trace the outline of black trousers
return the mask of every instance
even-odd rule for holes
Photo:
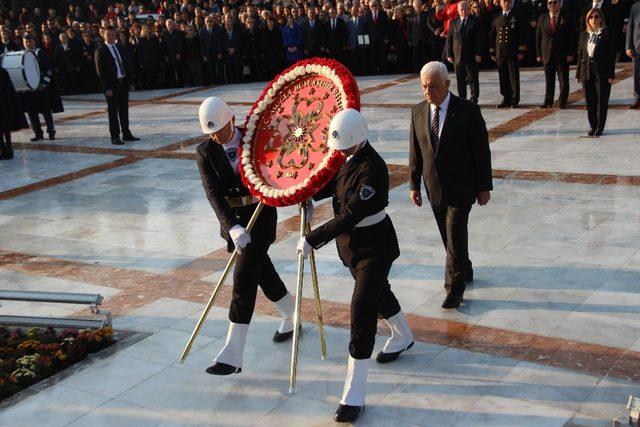
[[[498,71],[500,88],[500,92],[506,102],[513,104],[518,104],[520,100],[520,88],[519,67],[517,57],[507,58],[501,59],[498,63]]]
[[[467,63],[462,63],[454,64],[454,68],[456,76],[457,84],[458,96],[464,99],[467,99],[467,83],[470,86],[471,100],[477,103],[479,96],[479,70],[478,65],[475,61]]]
[[[40,116],[37,114],[42,114],[42,117],[44,117],[44,121],[47,125],[47,133],[51,134],[55,132],[56,128],[53,122],[53,116],[50,109],[42,112],[38,112],[35,108],[29,107],[27,111],[27,115],[29,116],[29,121],[31,124],[31,128],[36,135],[42,138],[42,126],[40,123]]]
[[[632,59],[633,63],[633,72],[634,90],[634,94],[636,102],[640,101],[640,52],[635,52],[634,58]]]
[[[389,285],[388,276],[392,263],[382,263],[374,268],[370,267],[355,269],[350,269],[352,275],[355,280],[355,285],[350,308],[351,336],[349,347],[350,355],[355,359],[367,359],[371,357],[374,347],[378,316],[387,319],[397,314],[400,310],[400,306]]]
[[[168,86],[173,88],[178,87],[183,87],[184,83],[184,73],[183,66],[182,62],[170,62],[165,65],[166,77],[166,81]]]
[[[559,62],[555,59],[550,59],[550,61],[544,64],[545,82],[545,93],[544,104],[552,104],[555,93],[555,79],[556,73],[558,78],[560,91],[559,98],[559,102],[561,105],[567,103],[569,92],[569,64],[565,61]]]
[[[125,134],[129,133],[128,103],[129,99],[129,88],[125,81],[119,81],[113,89],[113,93],[111,97],[105,95],[107,102],[108,109],[109,127],[110,135],[112,139],[119,139],[120,135],[120,129]]]
[[[588,116],[588,120],[591,128],[602,131],[604,130],[607,116],[611,85],[606,78],[602,79],[590,79],[582,81],[586,101]]]
[[[472,264],[469,258],[468,247],[468,219],[471,207],[457,207],[445,204],[436,207],[432,207],[442,240],[447,254],[445,268],[445,286],[447,293],[457,296],[463,295],[465,290],[465,278],[472,273]]]
[[[267,253],[269,245],[254,245],[249,243],[237,257],[233,280],[233,293],[229,313],[230,322],[249,324],[253,315],[257,293],[258,285],[270,301],[277,301],[283,298],[287,293],[287,289],[275,269]]]

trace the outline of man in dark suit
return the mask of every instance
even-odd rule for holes
[[[482,59],[481,55],[482,51],[482,40],[481,23],[477,17],[470,15],[470,9],[468,1],[464,0],[459,2],[457,6],[459,17],[454,20],[449,28],[447,39],[447,60],[454,65],[457,83],[458,96],[464,99],[468,97],[466,87],[468,82],[471,90],[471,101],[477,104],[479,96],[479,70],[478,65]]]
[[[325,47],[327,56],[337,60],[340,62],[344,63],[346,58],[345,57],[347,45],[347,28],[345,22],[337,16],[337,11],[335,7],[332,7],[329,12],[329,19],[326,24],[324,45]]]
[[[184,35],[182,32],[175,28],[175,21],[171,19],[167,19],[165,24],[167,29],[162,33],[161,38],[166,57],[166,76],[168,84],[172,87],[182,87],[184,74],[183,70],[184,40]]]
[[[526,49],[523,34],[524,25],[529,25],[521,17],[516,9],[512,7],[514,0],[500,0],[502,11],[494,21],[489,34],[490,39],[489,48],[491,59],[497,63],[500,88],[500,92],[503,97],[503,101],[496,108],[517,107],[520,100],[519,61],[523,60]]]
[[[303,40],[303,49],[306,56],[311,57],[319,56],[324,48],[323,43],[323,25],[316,15],[315,9],[311,8],[307,12],[307,20],[302,24]]]
[[[489,148],[486,125],[478,106],[449,93],[450,82],[445,64],[434,61],[426,64],[421,71],[421,84],[426,100],[412,108],[409,155],[410,177],[410,197],[416,206],[422,206],[421,181],[424,180],[426,190],[447,254],[445,270],[445,285],[447,296],[441,307],[448,309],[460,307],[466,285],[473,280],[473,271],[468,252],[468,218],[472,206],[476,201],[482,206],[489,202],[492,185],[491,155]]]
[[[109,127],[112,144],[117,145],[123,145],[125,141],[135,141],[140,139],[133,136],[129,128],[128,106],[129,90],[132,86],[130,79],[132,75],[127,62],[123,60],[123,53],[116,44],[116,33],[113,26],[107,26],[103,31],[104,44],[95,51],[95,63],[101,86],[106,98],[108,109]],[[120,130],[122,130],[122,141],[120,137]]]
[[[224,82],[224,69],[222,60],[223,56],[222,45],[222,35],[223,31],[222,27],[215,22],[214,16],[207,16],[205,20],[205,27],[200,32],[200,40],[202,56],[205,62],[204,66],[205,72],[205,79],[207,83],[220,83]]]
[[[628,26],[626,38],[626,55],[633,60],[633,72],[634,90],[635,102],[628,108],[633,109],[640,109],[640,2],[636,2],[631,8],[631,9],[628,21]]]
[[[225,28],[222,34],[222,42],[224,62],[226,70],[226,79],[227,83],[239,83],[242,77],[242,61],[243,39],[241,31],[235,28],[231,17],[227,17],[225,20]]]
[[[557,73],[560,86],[559,107],[564,109],[567,105],[569,90],[569,63],[573,61],[576,48],[576,40],[575,25],[561,10],[560,0],[547,0],[548,13],[539,17],[536,35],[537,62],[543,62],[546,82],[544,101],[540,108],[550,108],[553,104],[555,85],[555,74]]]
[[[370,72],[373,74],[381,74],[385,72],[386,68],[386,50],[389,43],[388,24],[388,17],[385,11],[380,9],[379,5],[377,0],[370,1],[370,10],[366,14],[369,28],[370,40]]]
[[[199,119],[202,131],[211,137],[196,148],[196,160],[206,196],[220,224],[220,235],[226,242],[228,252],[238,251],[233,277],[233,291],[229,314],[230,325],[225,345],[206,372],[213,375],[228,375],[241,372],[244,346],[249,326],[254,310],[258,285],[262,289],[266,297],[273,302],[282,317],[281,323],[272,340],[276,342],[284,342],[293,336],[293,300],[275,269],[267,251],[276,238],[277,213],[275,207],[263,206],[251,234],[245,229],[258,204],[258,199],[252,196],[249,190],[242,182],[239,172],[239,149],[243,133],[242,129],[235,127],[235,116],[229,107],[220,98],[208,97],[199,107]]]

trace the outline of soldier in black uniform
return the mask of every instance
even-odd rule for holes
[[[398,302],[389,285],[388,274],[393,262],[400,254],[396,234],[391,220],[384,210],[388,204],[389,178],[386,163],[368,142],[369,132],[363,117],[355,109],[347,109],[337,113],[330,124],[328,145],[347,156],[346,162],[326,188],[320,191],[313,199],[333,196],[334,218],[309,233],[298,242],[298,250],[306,256],[313,248],[318,249],[335,238],[340,257],[345,266],[349,268],[356,283],[351,303],[351,336],[349,351],[348,371],[342,398],[334,418],[337,422],[353,422],[364,407],[367,370],[374,345],[378,316],[383,317],[393,333],[376,359],[378,363],[389,363],[413,345],[413,335]]]
[[[518,11],[512,8],[513,0],[500,0],[500,2],[503,12],[497,16],[493,23],[490,33],[490,55],[493,61],[497,62],[500,86],[500,90],[503,100],[496,108],[504,108],[511,107],[516,108],[520,100],[519,61],[523,59],[526,51],[526,46],[523,41],[522,30],[524,25],[529,25],[518,15]]]
[[[206,372],[215,375],[227,375],[241,372],[243,351],[250,322],[253,314],[258,286],[262,288],[266,297],[273,302],[283,319],[273,338],[275,342],[287,341],[293,334],[293,300],[275,269],[267,253],[276,236],[277,213],[275,208],[264,206],[250,234],[245,229],[258,203],[241,181],[238,169],[238,151],[244,131],[234,126],[234,115],[226,103],[215,97],[209,97],[200,105],[199,116],[202,131],[212,137],[197,147],[196,159],[205,193],[220,223],[220,234],[227,242],[228,251],[239,250],[233,277],[233,294],[229,312],[230,325],[225,345]]]
[[[24,113],[20,107],[17,95],[15,89],[8,73],[4,68],[0,67],[0,99],[3,99],[0,103],[0,160],[8,160],[14,157],[11,141],[11,132],[26,128],[28,128],[28,126]]]

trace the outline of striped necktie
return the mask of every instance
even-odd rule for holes
[[[439,146],[439,112],[441,108],[439,106],[435,106],[431,123],[431,134],[430,134],[432,146],[433,147],[434,155],[437,155]]]

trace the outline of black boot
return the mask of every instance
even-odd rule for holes
[[[211,366],[206,369],[205,372],[214,375],[229,375],[235,373],[239,373],[243,370],[241,368],[237,368],[231,365],[223,363],[217,362]]]
[[[43,134],[37,134],[32,138],[29,140],[32,142],[37,142],[35,141],[43,140]]]

